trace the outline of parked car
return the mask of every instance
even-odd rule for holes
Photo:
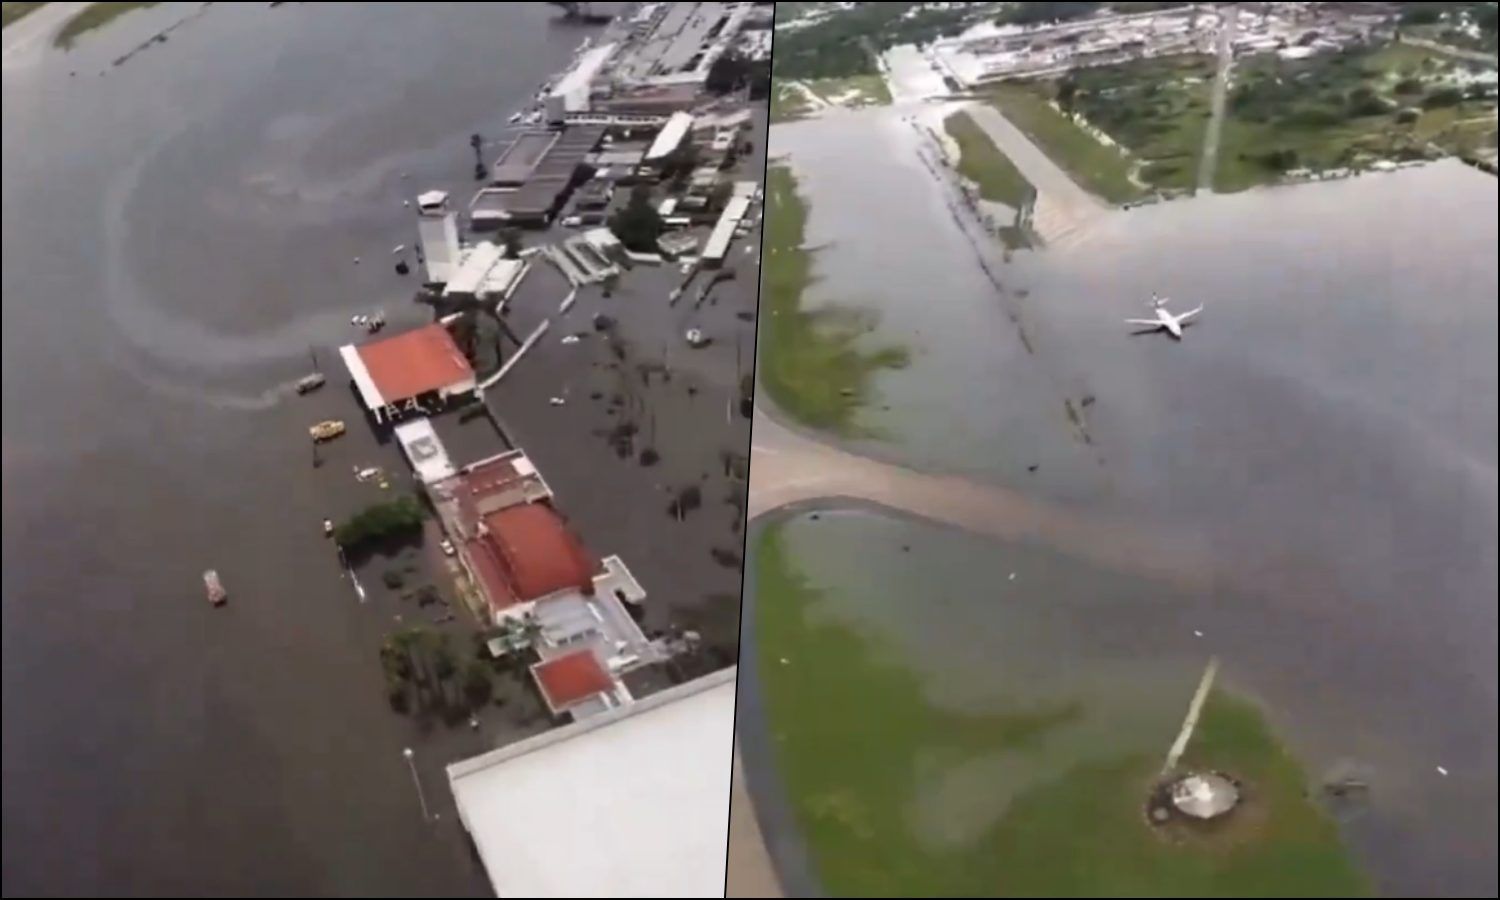
[[[444,538],[440,543],[440,547],[443,553],[447,556],[455,556],[456,551],[454,546],[449,539]]]

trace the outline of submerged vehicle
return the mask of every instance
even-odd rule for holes
[[[203,572],[203,578],[209,602],[214,606],[222,606],[227,600],[227,592],[223,587],[216,570],[210,569]]]
[[[344,434],[346,429],[345,423],[341,420],[325,420],[314,425],[309,428],[310,435],[315,442],[327,441],[338,437]]]

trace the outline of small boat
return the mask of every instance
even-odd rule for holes
[[[345,423],[341,420],[325,420],[314,425],[309,428],[310,435],[315,442],[327,441],[338,437],[344,434],[346,429]]]
[[[518,123],[522,120],[524,113],[520,111],[517,111],[510,116],[508,120],[509,124],[514,124]]]
[[[325,376],[321,373],[316,372],[299,379],[296,385],[296,390],[298,394],[306,394],[316,390],[325,384]]]
[[[223,605],[227,600],[227,593],[223,587],[216,570],[209,569],[202,573],[208,599],[212,605],[217,606]]]

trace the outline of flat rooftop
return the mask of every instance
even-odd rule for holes
[[[524,183],[558,138],[558,133],[549,131],[527,131],[518,135],[495,162],[492,169],[491,182],[501,186],[514,186]]]
[[[732,754],[736,669],[730,668],[448,767],[448,775],[462,821],[471,836],[498,897],[581,896],[700,897],[723,896]]]
[[[648,25],[616,55],[611,74],[616,81],[631,84],[653,79],[696,78],[705,74],[711,48],[727,46],[744,15],[735,15],[741,8],[739,4],[722,2],[656,3]]]

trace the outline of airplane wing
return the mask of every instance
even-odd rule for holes
[[[1201,304],[1200,306],[1184,313],[1176,317],[1179,322],[1184,322],[1202,311],[1204,307]]]
[[[1131,318],[1124,321],[1128,324],[1146,326],[1158,328],[1163,324],[1159,319],[1137,319]]]

